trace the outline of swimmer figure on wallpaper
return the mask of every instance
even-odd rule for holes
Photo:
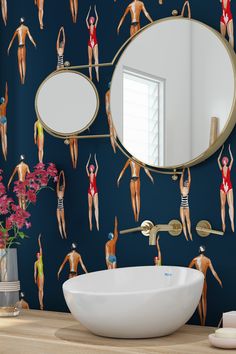
[[[17,307],[19,309],[28,310],[30,309],[29,306],[28,302],[25,300],[25,296],[24,292],[21,291],[20,294],[20,300],[16,302],[15,307]]]
[[[190,216],[189,199],[189,195],[191,184],[191,175],[189,167],[188,170],[188,179],[184,181],[184,179],[185,167],[181,175],[180,182],[179,188],[180,187],[181,198],[180,211],[180,216],[183,228],[184,235],[187,241],[188,241],[188,233],[191,240],[192,241],[191,223]],[[187,228],[186,226],[187,223]]]
[[[38,118],[34,125],[34,143],[37,145],[38,149],[38,159],[40,163],[43,163],[44,147],[44,132],[43,127],[39,119]]]
[[[70,154],[73,168],[76,169],[78,160],[78,139],[73,137],[72,137],[70,138],[69,139]]]
[[[65,179],[65,175],[63,170],[61,171],[60,171],[57,183],[57,189],[56,187],[57,197],[57,218],[59,231],[62,239],[67,239],[66,227],[65,220],[64,206],[64,202],[65,184],[66,186]]]
[[[99,230],[99,205],[98,192],[96,180],[99,166],[97,161],[96,154],[94,156],[95,163],[96,167],[92,164],[90,164],[91,157],[90,153],[88,161],[86,165],[86,169],[87,175],[89,179],[88,200],[88,211],[89,223],[90,231],[92,231],[92,208],[94,205],[95,215],[96,225],[98,232]]]
[[[36,285],[37,283],[38,291],[38,297],[40,305],[40,310],[43,310],[44,308],[43,300],[44,294],[44,278],[43,259],[43,254],[41,242],[41,233],[38,238],[39,250],[39,251],[37,254],[37,260],[34,264],[34,280]]]
[[[18,58],[18,69],[19,71],[21,84],[24,84],[25,80],[26,72],[26,38],[27,36],[34,46],[36,49],[36,44],[33,38],[30,33],[29,28],[24,24],[26,19],[22,18],[21,17],[19,27],[16,29],[8,47],[7,53],[9,54],[10,49],[17,35],[18,41],[18,50],[17,54]]]
[[[130,37],[134,36],[140,29],[140,15],[142,11],[147,18],[150,22],[154,22],[153,21],[151,17],[147,11],[143,2],[138,0],[133,0],[127,7],[121,19],[117,28],[117,34],[119,34],[120,30],[121,27],[124,21],[129,12],[131,16]]]
[[[162,264],[162,258],[161,251],[159,243],[160,236],[158,234],[158,237],[156,239],[156,243],[158,255],[154,257],[154,264],[157,266],[161,266]]]
[[[186,7],[187,9],[188,18],[191,19],[191,10],[189,1],[185,1],[183,7],[182,6],[181,16],[184,17],[184,14]]]
[[[112,119],[110,107],[110,87],[111,83],[109,81],[108,88],[108,89],[105,95],[105,104],[107,117],[108,121],[110,136],[110,140],[114,153],[116,153],[116,133]]]
[[[190,261],[189,268],[195,267],[198,270],[203,273],[205,279],[204,282],[203,289],[200,301],[198,307],[198,311],[200,319],[200,325],[205,326],[206,319],[207,313],[207,284],[206,280],[207,270],[210,269],[212,274],[217,281],[221,287],[223,287],[222,283],[212,264],[211,260],[205,256],[205,250],[206,252],[205,246],[200,246],[199,249],[199,256],[195,257],[191,262]]]
[[[114,231],[113,233],[109,233],[108,236],[109,241],[106,242],[105,249],[105,253],[106,259],[107,269],[113,269],[117,268],[116,246],[116,245],[118,238],[119,233],[118,232],[118,221],[116,216],[115,218]]]
[[[38,17],[41,31],[42,30],[44,29],[43,21],[44,9],[44,0],[34,0],[35,5],[38,7]]]
[[[73,24],[74,23],[76,23],[78,14],[78,0],[70,0],[70,9],[72,17]]]
[[[227,33],[229,38],[229,42],[231,45],[233,49],[234,47],[234,27],[233,18],[231,10],[231,0],[220,0],[220,1],[222,4],[222,15],[220,19],[220,27],[221,33],[223,37],[226,37],[226,31]]]
[[[69,262],[70,271],[68,277],[69,279],[77,276],[78,274],[78,269],[79,263],[86,274],[87,273],[88,273],[86,268],[84,264],[81,256],[77,251],[77,245],[76,243],[72,243],[71,248],[71,252],[68,253],[65,258],[59,269],[57,275],[59,281],[60,274],[64,267],[67,262]]]
[[[5,92],[5,97],[1,97],[0,100],[0,132],[2,149],[3,155],[5,160],[7,160],[7,116],[8,95],[8,85],[6,81]]]
[[[20,162],[15,168],[9,180],[8,185],[8,190],[9,188],[11,183],[16,173],[18,174],[18,179],[20,182],[24,182],[26,177],[27,173],[30,173],[29,166],[25,163],[25,159],[24,155],[20,155]],[[25,197],[20,195],[18,197],[19,206],[23,209],[25,209],[26,208]]]
[[[1,7],[2,17],[5,27],[7,24],[7,0],[1,0]]]
[[[220,186],[220,191],[221,211],[222,229],[225,233],[226,228],[225,219],[225,209],[226,201],[227,201],[229,209],[229,216],[231,223],[231,228],[234,233],[234,199],[233,188],[231,180],[231,172],[233,164],[234,159],[232,154],[230,144],[228,148],[228,149],[230,156],[230,160],[229,162],[229,158],[225,156],[221,159],[222,154],[224,149],[224,145],[223,145],[219,155],[218,158],[218,165],[220,170],[222,174],[222,182]]]
[[[89,31],[88,52],[89,68],[89,72],[90,80],[92,80],[92,59],[94,56],[95,64],[96,78],[99,83],[99,70],[98,63],[99,65],[98,50],[98,44],[96,32],[97,28],[98,21],[99,19],[98,14],[96,9],[96,5],[94,6],[94,10],[96,17],[96,19],[92,16],[89,17],[91,10],[91,6],[90,6],[86,19],[86,24]]]
[[[130,188],[131,202],[135,221],[137,222],[139,221],[140,207],[141,203],[140,198],[140,165],[139,165],[131,159],[128,159],[121,172],[117,180],[117,185],[119,188],[119,184],[121,179],[122,178],[125,171],[129,166],[131,171]],[[154,180],[151,174],[147,168],[144,168],[144,170],[147,175],[151,180],[154,185]]]
[[[57,69],[60,69],[64,67],[64,53],[66,41],[65,32],[63,25],[59,30],[56,44],[57,56]]]

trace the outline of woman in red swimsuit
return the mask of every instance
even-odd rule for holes
[[[96,19],[93,16],[89,17],[91,9],[91,5],[90,7],[86,18],[87,29],[88,27],[90,37],[88,43],[88,52],[89,68],[89,72],[90,80],[92,80],[92,59],[94,55],[96,76],[98,83],[99,81],[99,70],[98,63],[99,65],[98,52],[98,44],[96,35],[96,31],[98,22],[98,15],[96,9],[96,5],[94,8]]]
[[[88,161],[86,165],[86,169],[87,175],[89,179],[88,200],[88,211],[90,231],[92,231],[92,207],[94,204],[95,213],[95,217],[97,229],[99,232],[99,216],[98,195],[98,191],[96,181],[98,170],[98,165],[96,157],[96,153],[94,156],[96,167],[92,164],[89,165],[91,157],[91,153],[88,160]]]
[[[229,215],[231,223],[231,228],[234,233],[234,202],[233,189],[230,176],[233,163],[233,157],[230,146],[229,144],[229,151],[230,157],[231,159],[230,164],[228,167],[229,161],[228,157],[223,157],[221,161],[220,161],[224,147],[224,145],[222,148],[218,158],[218,165],[222,173],[222,182],[220,188],[221,210],[222,228],[224,232],[226,228],[225,223],[225,209],[226,199],[229,207]]]
[[[232,14],[231,9],[231,0],[220,0],[220,1],[222,4],[222,15],[220,21],[221,34],[225,37],[227,32],[231,46],[234,48],[234,27]]]

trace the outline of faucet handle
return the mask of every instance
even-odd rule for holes
[[[196,227],[196,230],[199,236],[202,237],[207,237],[211,234],[224,236],[224,232],[222,231],[212,229],[212,227],[210,223],[206,220],[202,220],[200,221],[199,221]]]
[[[147,220],[146,220],[144,221],[143,221],[141,225],[142,229],[141,233],[145,236],[149,237],[150,236],[150,232],[154,226],[154,225],[151,221]]]
[[[141,226],[136,227],[128,229],[122,230],[121,229],[120,234],[127,234],[129,233],[141,231],[141,233],[145,236],[149,236],[150,232],[150,231],[154,225],[151,221],[147,220],[146,220],[142,222]]]

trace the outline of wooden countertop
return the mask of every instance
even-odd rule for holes
[[[83,354],[132,353],[139,354],[149,353],[188,354],[207,354],[226,353],[226,351],[211,347],[208,341],[208,334],[213,333],[215,328],[186,325],[174,334],[170,336],[160,338],[135,340],[111,339],[96,336],[92,334],[86,329],[69,314],[65,313],[50,312],[33,310],[24,310],[18,317],[12,318],[0,318],[0,354],[7,354],[73,354],[78,353]]]

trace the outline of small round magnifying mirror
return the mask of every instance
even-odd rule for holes
[[[99,104],[99,98],[95,85],[86,76],[78,72],[70,70],[60,70],[51,74],[43,81],[38,90],[35,101],[35,106],[38,117],[40,120],[46,131],[57,136],[65,137],[77,135],[88,128],[93,122],[97,115]]]

